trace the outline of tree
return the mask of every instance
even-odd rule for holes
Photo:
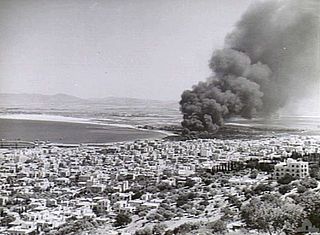
[[[172,187],[170,184],[163,182],[162,182],[158,185],[157,186],[157,187],[160,192],[169,191],[173,188]]]
[[[138,230],[137,230],[134,235],[152,235],[153,234],[150,228],[146,228]]]
[[[250,174],[249,177],[249,178],[254,179],[256,179],[258,175],[258,170],[254,169],[253,169]]]
[[[309,189],[312,188],[316,188],[318,185],[318,181],[316,179],[312,178],[304,178],[306,179],[302,179],[300,182],[301,185]]]
[[[269,190],[269,192],[273,190],[272,186],[271,186],[267,184],[261,183],[257,185],[253,190],[254,193],[257,194],[261,194],[263,192],[268,192]]]
[[[240,209],[240,208],[242,204],[242,203],[238,196],[234,195],[227,195],[227,199],[230,203],[231,205],[235,206]]]
[[[320,180],[320,170],[319,166],[310,166],[310,171],[309,169],[310,177],[314,178],[318,180]]]
[[[183,235],[195,230],[197,230],[199,227],[199,225],[194,223],[185,223],[183,224],[178,227],[177,227],[173,230],[173,234],[179,235]]]
[[[307,191],[308,190],[305,186],[299,185],[297,187],[297,192],[299,193],[303,193]]]
[[[277,182],[280,184],[287,184],[291,183],[294,179],[294,177],[287,173],[287,175],[286,173],[283,177],[279,178]]]
[[[184,205],[189,201],[187,200],[191,200],[194,199],[197,195],[195,193],[191,192],[190,193],[184,194],[179,195],[176,201],[177,208],[178,207],[180,207]]]
[[[292,186],[290,185],[281,185],[279,188],[279,193],[281,193],[283,195],[289,192],[292,188]]]
[[[132,220],[129,214],[124,213],[120,213],[116,216],[114,226],[117,227],[123,226],[128,224],[131,223]]]
[[[8,216],[3,217],[0,222],[0,225],[3,226],[8,226],[8,224],[14,221],[15,221],[15,217],[11,215],[6,215]]]
[[[223,213],[223,217],[222,215],[221,220],[226,221],[227,221],[235,217],[235,212],[233,211],[228,207],[223,207],[225,208],[221,208],[221,212]]]
[[[245,222],[248,228],[252,229],[256,229],[260,231],[267,232],[271,235],[274,233],[278,233],[282,232],[289,233],[295,231],[305,214],[302,207],[293,203],[287,201],[283,201],[278,197],[272,196],[262,198],[256,197],[251,199],[249,203],[245,204],[241,209],[241,217]]]
[[[195,181],[188,177],[186,180],[185,186],[190,188],[194,186],[196,183]]]
[[[155,235],[161,235],[165,233],[166,225],[164,224],[158,224],[154,225],[154,226],[152,230],[152,234]]]
[[[307,191],[299,196],[296,200],[304,209],[307,215],[307,217],[311,222],[313,225],[319,228],[320,228],[320,196],[319,192]]]
[[[217,220],[213,222],[212,222],[207,225],[208,229],[210,229],[213,235],[214,234],[224,234],[227,228],[227,226],[225,222],[221,220]]]
[[[173,211],[171,210],[173,209],[166,209],[162,207],[159,207],[157,211],[158,214],[162,216],[164,220],[168,220],[172,219],[175,215]]]
[[[132,195],[132,200],[138,199],[142,197],[141,196],[145,193],[143,191],[139,191],[135,193]]]

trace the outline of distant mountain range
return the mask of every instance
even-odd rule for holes
[[[58,104],[63,103],[85,102],[85,100],[77,97],[64,94],[49,95],[35,94],[17,94],[3,93],[1,94],[0,95],[0,105],[24,105],[37,104],[54,103]]]
[[[20,94],[8,93],[0,93],[0,104],[15,104],[38,103],[58,103],[56,104],[65,103],[76,103],[80,102],[91,103],[109,103],[118,104],[116,103],[123,104],[141,104],[146,103],[165,104],[163,103],[177,104],[177,101],[163,101],[157,100],[141,99],[135,98],[117,97],[95,98],[85,99],[70,95],[59,93],[54,95],[32,94],[24,93]]]
[[[36,112],[43,113],[54,112],[83,113],[95,114],[104,113],[114,114],[123,113],[127,113],[131,115],[150,114],[172,114],[170,115],[179,113],[178,101],[169,101],[149,100],[133,98],[110,97],[104,98],[85,99],[65,94],[48,95],[38,94],[22,94],[0,93],[0,109],[4,112]]]

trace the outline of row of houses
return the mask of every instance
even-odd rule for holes
[[[234,170],[248,160],[256,158],[261,159],[274,159],[278,157],[288,157],[294,151],[302,154],[316,152],[320,144],[318,139],[299,136],[275,137],[266,138],[262,140],[200,140],[180,141],[144,140],[131,142],[117,143],[101,146],[80,145],[70,146],[38,145],[33,148],[11,149],[1,149],[0,154],[0,233],[13,235],[32,234],[43,234],[47,231],[61,228],[72,220],[78,220],[88,218],[112,220],[117,213],[124,212],[134,212],[138,210],[151,210],[160,206],[161,200],[156,192],[145,193],[143,190],[151,186],[175,187],[186,183],[187,179],[191,178],[196,181],[201,179],[196,177],[196,173],[203,170],[212,169]],[[286,164],[276,166],[275,176],[279,177],[288,172],[300,177],[308,176],[308,165],[294,160],[288,160]]]

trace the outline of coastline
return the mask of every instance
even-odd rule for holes
[[[74,123],[85,124],[93,124],[95,123],[90,123],[90,120],[89,119],[70,117],[56,115],[38,114],[1,114],[0,117],[0,119],[4,119],[23,120],[41,121],[58,122]]]
[[[107,123],[99,121],[95,121],[94,119],[90,119],[71,117],[61,116],[57,115],[37,114],[0,114],[0,120],[6,121],[24,121],[50,123],[61,123],[58,125],[71,124],[82,124],[91,126],[96,126],[96,130],[102,129],[102,130],[106,128],[106,130],[110,128],[114,130],[118,129],[120,133],[126,130],[130,131],[136,131],[136,133],[140,133],[137,138],[133,136],[133,138],[129,140],[123,140],[126,141],[134,141],[140,139],[161,139],[171,135],[173,135],[173,133],[161,130],[152,130],[140,128],[136,126],[125,124],[121,124]],[[105,142],[106,144],[110,143],[123,142],[121,141],[109,141],[111,140]],[[101,143],[101,140],[96,142],[95,141],[91,142],[92,144],[97,143]],[[59,144],[63,142],[58,141]],[[56,141],[52,141],[53,144]]]
[[[112,121],[112,119],[98,119],[82,118],[63,116],[58,115],[38,114],[0,114],[0,119],[19,120],[41,121],[50,122],[76,123],[77,124],[86,124],[104,126],[109,126],[122,128],[126,128],[144,131],[155,132],[167,135],[172,135],[174,134],[167,131],[153,129],[152,130],[140,128],[136,126],[128,124],[123,124],[109,123],[103,122],[103,120],[108,121],[108,120]]]

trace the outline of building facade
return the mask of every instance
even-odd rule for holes
[[[277,180],[287,174],[288,174],[295,178],[301,178],[308,177],[309,175],[309,167],[308,162],[294,160],[294,159],[289,158],[285,161],[287,162],[282,162],[275,165],[274,173],[273,174],[273,178]]]

